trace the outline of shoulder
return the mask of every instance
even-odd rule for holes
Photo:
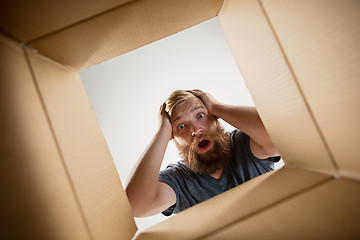
[[[160,173],[177,173],[181,172],[190,173],[191,170],[184,162],[180,161],[178,163],[174,164],[169,164],[165,169],[160,171]]]
[[[250,141],[250,137],[248,135],[241,131],[237,129],[234,129],[230,134],[231,141],[231,145],[232,151],[236,153],[236,152],[249,153],[247,154],[251,153],[249,146]]]
[[[188,207],[186,195],[188,191],[189,186],[196,182],[196,177],[197,179],[196,173],[191,170],[186,164],[180,161],[176,164],[169,164],[164,170],[160,171],[158,181],[164,183],[168,185],[172,188],[175,193],[177,199],[175,204],[161,213],[166,216],[170,216],[173,212],[176,213]]]
[[[231,132],[231,142],[233,149],[233,151],[241,151],[247,155],[250,159],[262,162],[268,162],[269,160],[272,162],[276,162],[280,160],[280,157],[272,157],[264,159],[259,158],[254,155],[251,149],[251,138],[245,133],[237,129],[235,129],[235,130]]]
[[[184,162],[180,161],[178,163],[174,164],[169,164],[165,169],[160,171],[159,174],[159,179],[160,181],[165,179],[173,181],[177,181],[188,178],[194,175],[195,174]]]
[[[248,135],[241,131],[237,129],[234,129],[230,134],[231,138],[231,142],[234,146],[243,145],[250,141],[250,137]]]

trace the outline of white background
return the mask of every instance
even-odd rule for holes
[[[92,104],[124,187],[136,163],[158,129],[158,111],[160,106],[173,91],[179,89],[192,89],[196,88],[210,92],[217,99],[222,102],[234,105],[254,106],[253,102],[230,50],[223,33],[218,19],[215,18],[205,22],[169,37],[79,72]],[[152,217],[144,218],[134,218],[140,231],[165,219],[163,215],[159,214]],[[165,168],[168,163],[176,163],[179,159],[175,144],[170,141],[161,169]],[[234,129],[230,126],[223,123],[224,127],[229,130]],[[279,163],[276,168],[282,167],[283,163]]]

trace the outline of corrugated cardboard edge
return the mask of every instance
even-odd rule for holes
[[[70,187],[71,188],[77,205],[81,214],[82,219],[84,223],[86,229],[90,237],[90,239],[93,239],[89,226],[88,222],[84,216],[84,212],[80,203],[78,195],[70,174],[61,149],[55,132],[48,112],[46,108],[45,102],[40,90],[38,82],[36,81],[36,77],[31,63],[29,57],[29,51],[31,51],[36,52],[31,49],[32,48],[27,48],[25,44],[22,47],[23,53],[26,59],[31,75],[42,105],[44,111],[55,142],[58,150],[63,167],[68,179]],[[56,65],[60,68],[62,66],[54,61],[50,60],[49,60],[51,63]]]
[[[292,4],[283,0],[273,0],[271,1],[260,1],[264,12],[273,31],[277,38],[286,59],[291,69],[314,122],[335,167],[342,177],[360,180],[360,163],[358,159],[360,152],[359,144],[360,124],[360,111],[358,111],[360,99],[360,84],[358,80],[360,73],[360,34],[358,30],[360,22],[360,2],[348,0],[340,1],[330,1],[322,0],[314,2],[310,1],[303,1]]]
[[[269,134],[284,160],[289,166],[313,170],[332,175],[338,176],[338,172],[325,145],[307,105],[303,95],[284,53],[259,1],[226,1],[219,16],[226,38],[236,60],[266,128]],[[317,161],[311,161],[314,157]]]
[[[29,42],[29,45],[38,50],[42,54],[72,68],[77,71],[94,65],[115,57],[166,37],[212,18],[215,17],[222,5],[222,0],[191,0],[184,1],[170,0],[149,0],[147,1],[134,1],[106,13],[71,26],[53,34]]]
[[[26,48],[25,49],[26,54],[33,72],[34,78],[38,86],[38,90],[48,116],[49,122],[52,127],[60,151],[71,182],[74,193],[78,200],[78,205],[81,210],[88,229],[93,239],[101,239],[106,236],[113,237],[119,236],[128,238],[134,235],[137,229],[133,217],[131,209],[113,163],[104,138],[100,130],[98,125],[91,127],[91,132],[96,130],[96,138],[102,138],[97,140],[101,146],[95,147],[101,150],[102,154],[105,154],[107,169],[112,169],[112,174],[109,173],[100,177],[97,182],[106,179],[113,185],[112,189],[105,189],[99,191],[103,193],[98,197],[99,189],[97,191],[94,183],[87,182],[88,187],[84,186],[82,182],[82,178],[90,180],[92,178],[86,177],[91,171],[95,171],[97,167],[95,162],[87,160],[84,166],[89,171],[79,172],[77,165],[74,161],[79,161],[75,158],[81,157],[74,153],[65,145],[72,139],[66,139],[77,132],[68,134],[66,129],[62,128],[62,124],[56,109],[62,109],[64,106],[57,105],[60,99],[56,99],[57,102],[53,102],[51,93],[46,93],[47,89],[46,84],[57,79],[46,79],[42,80],[38,72],[38,65],[44,64],[47,66],[45,71],[51,68],[58,69],[57,72],[63,72],[75,77],[78,85],[82,85],[80,76],[76,73],[64,68],[59,64]],[[93,117],[86,116],[92,118],[91,122],[94,123],[96,118],[86,93],[83,89],[83,94],[75,94],[78,96],[84,95],[79,103],[73,102],[73,107],[78,105],[83,107],[80,111],[86,111]],[[96,207],[101,207],[108,208],[116,201],[117,207],[112,209],[104,209],[104,213],[111,211],[111,215],[107,214],[105,220],[101,209],[96,210]],[[103,223],[108,221],[108,217],[113,219],[112,224],[118,225],[117,227],[109,225],[103,228],[98,227]],[[70,114],[65,121],[76,125],[76,119],[71,118],[75,115]],[[66,82],[67,76],[64,77],[58,89],[60,92]],[[104,193],[110,202],[106,203],[100,200]],[[69,92],[78,91],[78,89],[70,87]],[[90,193],[92,201],[95,205],[87,201]],[[122,202],[121,211],[119,211],[119,206]],[[101,215],[97,217],[93,215],[97,213]],[[122,229],[125,228],[126,226],[126,231],[119,231]],[[90,121],[87,117],[84,121]],[[54,76],[58,78],[59,73]],[[86,102],[87,107],[83,106]]]
[[[281,52],[290,71],[292,76],[306,107],[311,118],[314,124],[318,134],[322,141],[325,148],[329,155],[330,160],[331,160],[336,172],[335,171],[335,176],[339,175],[338,174],[339,168],[337,163],[333,155],[325,137],[322,130],[321,129],[312,109],[310,106],[309,101],[306,97],[304,93],[304,91],[300,84],[297,76],[296,75],[287,55],[277,33],[276,32],[271,21],[270,20],[261,0],[258,0],[259,4],[260,5],[273,34],[276,40]]]
[[[212,198],[184,211],[161,223],[147,229],[137,235],[136,239],[197,239],[209,236],[237,222],[254,216],[260,212],[265,211],[313,188],[332,180],[331,176],[320,174],[316,172],[296,169],[286,166],[281,169],[262,175]],[[233,206],[239,206],[237,209]]]
[[[359,182],[347,179],[343,179],[335,180],[333,179],[310,189],[289,199],[281,204],[277,204],[248,218],[239,220],[239,221],[225,227],[212,235],[201,239],[235,239],[239,236],[245,239],[326,239],[356,239],[360,233],[358,219],[360,215],[360,210],[358,207],[358,200],[360,196],[360,186]]]
[[[10,49],[10,55],[2,55],[6,52],[1,52],[1,68],[8,65],[1,73],[6,77],[1,79],[1,84],[6,93],[1,95],[8,101],[2,103],[1,109],[5,111],[2,120],[12,121],[6,130],[2,133],[4,138],[1,144],[3,159],[2,163],[6,166],[14,166],[7,172],[0,175],[6,179],[0,181],[5,190],[0,191],[4,194],[1,201],[1,218],[4,212],[11,211],[11,216],[4,220],[0,227],[7,226],[7,228],[1,230],[0,236],[7,239],[20,238],[35,238],[39,239],[46,238],[56,239],[65,238],[89,239],[90,237],[78,207],[77,200],[73,190],[69,184],[69,178],[64,167],[61,155],[48,119],[46,115],[46,110],[41,100],[29,65],[21,45],[9,38],[0,34],[1,48]],[[8,197],[13,200],[5,205]],[[6,75],[5,71],[10,71],[10,75]],[[64,218],[72,218],[68,220],[64,221]],[[1,121],[2,128],[5,122]],[[63,206],[61,210],[56,207]]]
[[[16,1],[4,1],[0,5],[0,14],[3,13],[0,17],[2,27],[0,31],[22,43],[26,43],[53,33],[77,23],[78,22],[83,21],[112,10],[126,4],[133,0],[125,0],[119,1],[111,0],[107,0],[96,3],[96,1],[89,1],[87,6],[79,5],[87,1],[53,1],[51,2],[39,0],[39,1],[26,2]]]

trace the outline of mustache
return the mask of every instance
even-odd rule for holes
[[[204,140],[216,140],[218,137],[219,132],[217,131],[219,129],[214,130],[208,133],[203,133],[201,134],[201,138]],[[194,138],[189,146],[189,149],[194,151],[198,144],[199,144],[198,139],[200,138],[195,137]]]
[[[199,153],[196,148],[198,143],[198,139],[194,138],[190,144],[185,146],[181,145],[175,141],[175,145],[176,144],[185,163],[194,171],[201,174],[210,174],[214,172],[218,169],[224,168],[228,163],[230,159],[231,155],[230,148],[230,135],[226,133],[222,127],[218,123],[216,128],[210,132],[202,134],[202,138],[215,143],[212,149],[208,151],[203,153]]]

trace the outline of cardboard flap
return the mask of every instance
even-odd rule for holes
[[[24,54],[22,47],[11,40],[0,35],[0,110],[1,114],[0,123],[1,140],[0,145],[1,158],[0,165],[0,190],[1,194],[0,201],[0,238],[5,239],[91,239],[80,209],[60,153],[45,111],[40,96]]]
[[[89,229],[92,239],[110,239],[119,238],[130,239],[137,230],[130,205],[120,182],[119,177],[94,113],[79,75],[64,68],[58,64],[29,50],[26,50],[34,76],[50,122],[55,135],[70,178]]]
[[[44,55],[62,64],[67,65],[76,70],[85,68],[115,57],[193,26],[216,16],[222,5],[223,0],[149,0],[147,1],[135,1],[113,10],[50,35],[32,42],[29,44],[34,48]]]
[[[270,136],[280,153],[285,163],[291,166],[311,169],[337,175],[336,168],[316,123],[307,101],[300,88],[296,78],[282,48],[269,23],[260,3],[256,1],[226,1],[219,15],[220,22],[231,49],[238,64],[264,124],[268,131]]]
[[[21,0],[7,0],[0,3],[0,29],[19,41],[20,42],[27,42],[59,30],[72,25],[76,23],[97,15],[131,1],[132,0],[103,0],[99,1],[95,0],[50,0],[52,1],[40,0],[25,1]]]
[[[233,223],[279,203],[296,194],[330,179],[330,177],[325,175],[309,171],[288,168],[285,167],[279,170],[267,173],[251,180],[237,187],[188,209],[173,217],[140,233],[136,239],[196,239],[205,237]]]
[[[344,179],[327,182],[299,195],[294,196],[282,203],[224,228],[205,239],[238,239],[238,235],[243,239],[341,239],[357,239],[360,234],[359,222],[360,212],[358,205],[360,197],[360,186],[359,182]]]
[[[301,1],[294,3],[284,0],[274,0],[272,1],[263,1],[264,8],[278,37],[280,43],[293,70],[294,74],[312,113],[315,121],[334,162],[339,169],[342,176],[360,180],[360,163],[359,159],[360,153],[360,70],[360,1],[347,0],[343,1]]]

